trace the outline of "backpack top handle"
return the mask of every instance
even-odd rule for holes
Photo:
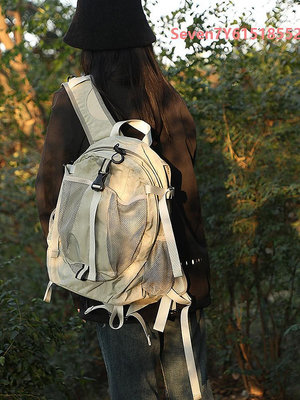
[[[121,134],[120,130],[121,126],[125,123],[128,123],[139,131],[144,134],[144,138],[141,140],[145,143],[150,146],[151,146],[152,142],[151,127],[149,124],[142,120],[136,119],[132,119],[128,120],[120,121],[116,123],[115,123],[111,131],[110,136],[117,136]]]

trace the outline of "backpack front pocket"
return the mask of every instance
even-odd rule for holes
[[[85,231],[88,227],[87,221],[83,213],[79,213],[80,206],[86,202],[86,196],[91,192],[90,185],[90,181],[76,177],[75,179],[72,177],[64,180],[62,184],[61,201],[58,218],[58,233],[59,233],[61,249],[64,257],[69,263],[85,263],[86,261],[84,248],[86,245],[86,235],[84,240]]]
[[[104,210],[105,205],[102,198],[104,192],[100,192],[96,191],[91,188],[92,181],[77,177],[67,178],[64,182],[64,206],[60,216],[59,227],[59,232],[63,254],[64,258],[69,264],[77,279],[97,281],[104,281],[109,280],[115,277],[115,272],[112,268],[109,261],[106,246],[106,237],[105,232],[106,226],[107,210]],[[72,200],[72,205],[70,202],[70,197]]]
[[[147,225],[147,196],[142,194],[132,198],[127,202],[122,201],[118,196],[118,194],[107,186],[105,195],[107,204],[105,208],[107,211],[107,232],[106,243],[108,256],[110,264],[115,271],[116,272],[120,273],[132,264],[138,257],[141,246],[142,239]]]
[[[91,187],[91,182],[77,177],[63,180],[61,204],[58,222],[58,229],[63,256],[77,277],[84,279],[99,281],[104,281],[112,279],[122,272],[136,260],[139,254],[142,240],[147,224],[147,197],[143,194],[138,195],[125,202],[120,199],[115,191],[107,186],[100,192],[94,191]]]

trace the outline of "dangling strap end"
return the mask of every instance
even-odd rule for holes
[[[50,303],[52,294],[52,291],[54,283],[51,281],[49,281],[44,295],[43,301],[49,303]]]
[[[172,301],[168,296],[163,296],[160,301],[160,303],[155,322],[153,328],[154,329],[158,331],[163,332],[166,324],[167,319],[171,305]]]
[[[129,307],[127,312],[126,317],[130,317],[131,316],[136,318],[140,323],[142,327],[144,332],[149,346],[153,345],[152,344],[151,341],[150,334],[147,329],[146,324],[144,320],[141,315],[137,312],[131,312]]]
[[[196,366],[194,356],[189,328],[188,313],[190,305],[188,305],[181,310],[181,328],[182,338],[184,350],[187,366],[190,383],[193,396],[193,400],[199,400],[203,397],[201,395],[200,384],[198,378]]]

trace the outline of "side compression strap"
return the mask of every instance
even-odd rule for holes
[[[96,281],[96,254],[95,231],[95,219],[98,206],[102,193],[101,191],[94,191],[93,194],[90,207],[90,217],[89,226],[90,230],[89,235],[89,266],[88,279],[94,281]]]
[[[169,311],[174,302],[187,305],[181,310],[181,328],[183,344],[187,366],[189,378],[193,395],[193,400],[197,400],[201,399],[201,394],[194,357],[193,352],[188,319],[188,311],[191,304],[191,300],[187,293],[180,295],[172,288],[167,295],[162,297],[153,329],[163,332],[165,327]],[[161,196],[159,203],[159,209],[167,244],[171,261],[173,273],[175,278],[183,275],[172,227],[166,201],[168,195],[169,189],[165,189],[153,186],[145,185],[146,193],[152,193]]]
[[[162,197],[159,199],[159,210],[165,236],[167,245],[172,267],[173,275],[175,278],[183,275],[180,261],[177,248],[173,231],[171,223],[167,204],[166,200],[170,194],[170,188],[166,189],[154,186],[149,185],[145,185],[146,194],[151,193]]]

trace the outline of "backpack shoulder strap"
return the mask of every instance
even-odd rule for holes
[[[115,121],[105,105],[102,97],[93,83],[91,75],[85,75],[87,76],[74,77],[65,82],[62,83],[79,118],[90,144],[92,144],[101,139],[110,135],[111,130],[116,121]]]

